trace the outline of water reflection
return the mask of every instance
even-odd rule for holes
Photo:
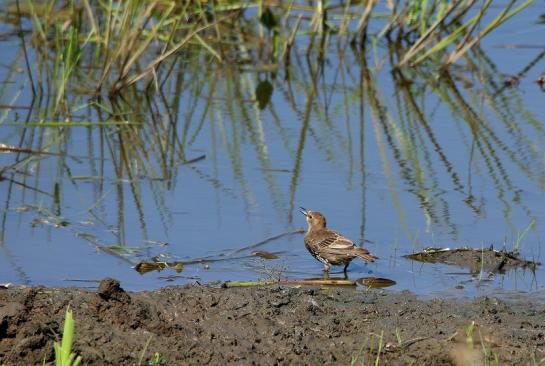
[[[39,274],[28,275],[25,253],[13,254],[13,245],[32,220],[39,223],[33,234],[44,232],[55,242],[57,231],[64,230],[63,240],[72,237],[131,265],[159,255],[165,263],[231,252],[246,243],[302,225],[293,214],[299,205],[324,206],[331,211],[351,211],[338,216],[343,226],[351,228],[355,241],[394,242],[394,227],[402,232],[397,238],[404,253],[427,244],[422,240],[441,240],[456,243],[472,238],[493,240],[522,229],[525,222],[540,222],[543,214],[535,200],[543,198],[544,177],[543,143],[545,138],[542,114],[536,113],[536,100],[526,100],[531,87],[506,87],[498,66],[479,45],[467,52],[459,66],[445,67],[439,58],[411,67],[398,67],[411,45],[395,37],[387,37],[381,46],[369,50],[329,34],[308,41],[322,45],[311,52],[290,51],[284,65],[267,68],[268,56],[251,53],[244,42],[237,45],[236,54],[257,67],[252,69],[235,62],[214,62],[209,53],[187,51],[167,60],[154,78],[101,98],[90,97],[81,83],[64,92],[67,102],[59,104],[52,76],[43,70],[43,91],[30,98],[28,81],[14,71],[21,60],[22,48],[15,48],[5,78],[25,92],[0,93],[0,103],[21,105],[25,109],[5,108],[1,120],[6,147],[0,161],[4,207],[2,214],[2,249],[6,260],[20,282],[39,281]],[[282,244],[280,258],[293,274],[305,259],[295,243]],[[90,62],[71,71],[76,81],[98,77]],[[545,55],[542,51],[520,70],[508,70],[522,78],[534,71]],[[376,229],[376,220],[390,221],[390,230]],[[539,253],[538,244],[521,250],[530,256]],[[389,258],[393,251],[385,245],[378,257]],[[37,53],[32,56],[42,67],[49,62]],[[223,273],[210,270],[203,278],[221,277]],[[309,264],[303,264],[301,274],[315,269]],[[93,270],[83,275],[101,276],[103,271]],[[67,226],[56,226],[60,220],[66,220]]]

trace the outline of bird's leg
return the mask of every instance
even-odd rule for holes
[[[324,264],[323,272],[328,273],[329,271],[330,266],[326,264]]]
[[[347,269],[350,263],[351,262],[347,262],[344,267],[344,271],[343,269],[345,279],[349,278],[348,277],[347,273]]]

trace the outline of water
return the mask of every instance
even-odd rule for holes
[[[282,68],[275,79],[268,73],[249,66],[210,64],[204,73],[201,65],[190,60],[164,85],[164,96],[147,99],[142,92],[126,103],[133,111],[128,120],[142,125],[133,129],[109,127],[19,128],[24,121],[39,122],[44,101],[35,101],[31,109],[0,109],[0,143],[55,154],[47,155],[6,153],[0,156],[0,166],[22,165],[0,183],[2,234],[0,261],[0,282],[58,286],[86,286],[107,276],[119,279],[124,288],[135,290],[151,289],[167,285],[275,277],[302,278],[320,277],[322,266],[305,251],[302,234],[285,236],[255,249],[281,253],[276,260],[249,258],[186,265],[180,274],[171,269],[141,275],[133,269],[136,263],[156,257],[166,261],[187,260],[204,257],[223,258],[240,248],[306,225],[298,206],[320,211],[328,218],[328,225],[360,244],[367,240],[366,247],[381,259],[374,263],[352,262],[349,273],[351,279],[368,276],[384,277],[396,281],[395,290],[408,289],[422,295],[470,295],[487,293],[543,291],[544,268],[497,274],[490,280],[467,274],[460,267],[412,262],[401,256],[430,247],[518,248],[524,258],[542,262],[545,185],[545,126],[544,93],[534,81],[545,70],[543,28],[536,20],[545,7],[538,2],[487,37],[481,44],[481,57],[472,57],[473,68],[455,66],[450,69],[451,84],[431,73],[406,76],[414,82],[410,88],[395,82],[383,49],[376,60],[368,54],[366,71],[359,55],[346,48],[342,59],[332,44],[322,73],[314,60],[309,68],[302,49],[295,50],[289,82],[284,81],[285,72]],[[0,73],[4,89],[0,96],[0,104],[31,106],[31,93],[18,38],[2,41],[7,56]],[[73,115],[74,122],[105,121],[104,112],[90,105],[87,95],[72,95],[71,100],[80,107]],[[254,91],[267,77],[274,90],[269,105],[262,111],[253,100]],[[504,75],[517,74],[534,61],[516,89],[503,87]],[[506,48],[507,43],[536,47]],[[182,163],[205,155],[204,159],[186,164]],[[245,250],[236,257],[249,255],[252,250]]]

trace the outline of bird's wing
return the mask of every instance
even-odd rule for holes
[[[329,236],[327,237],[319,243],[319,247],[324,248],[342,250],[352,249],[354,246],[353,242],[338,233],[331,231]]]

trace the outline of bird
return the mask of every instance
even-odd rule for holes
[[[311,254],[316,259],[324,264],[323,273],[328,273],[331,265],[344,265],[344,274],[346,275],[348,266],[353,259],[357,257],[369,262],[373,262],[379,258],[371,254],[367,249],[356,246],[352,241],[336,231],[328,229],[325,216],[320,212],[308,210],[300,206],[300,211],[306,218],[308,225],[308,230],[304,237],[304,243],[306,248]]]

